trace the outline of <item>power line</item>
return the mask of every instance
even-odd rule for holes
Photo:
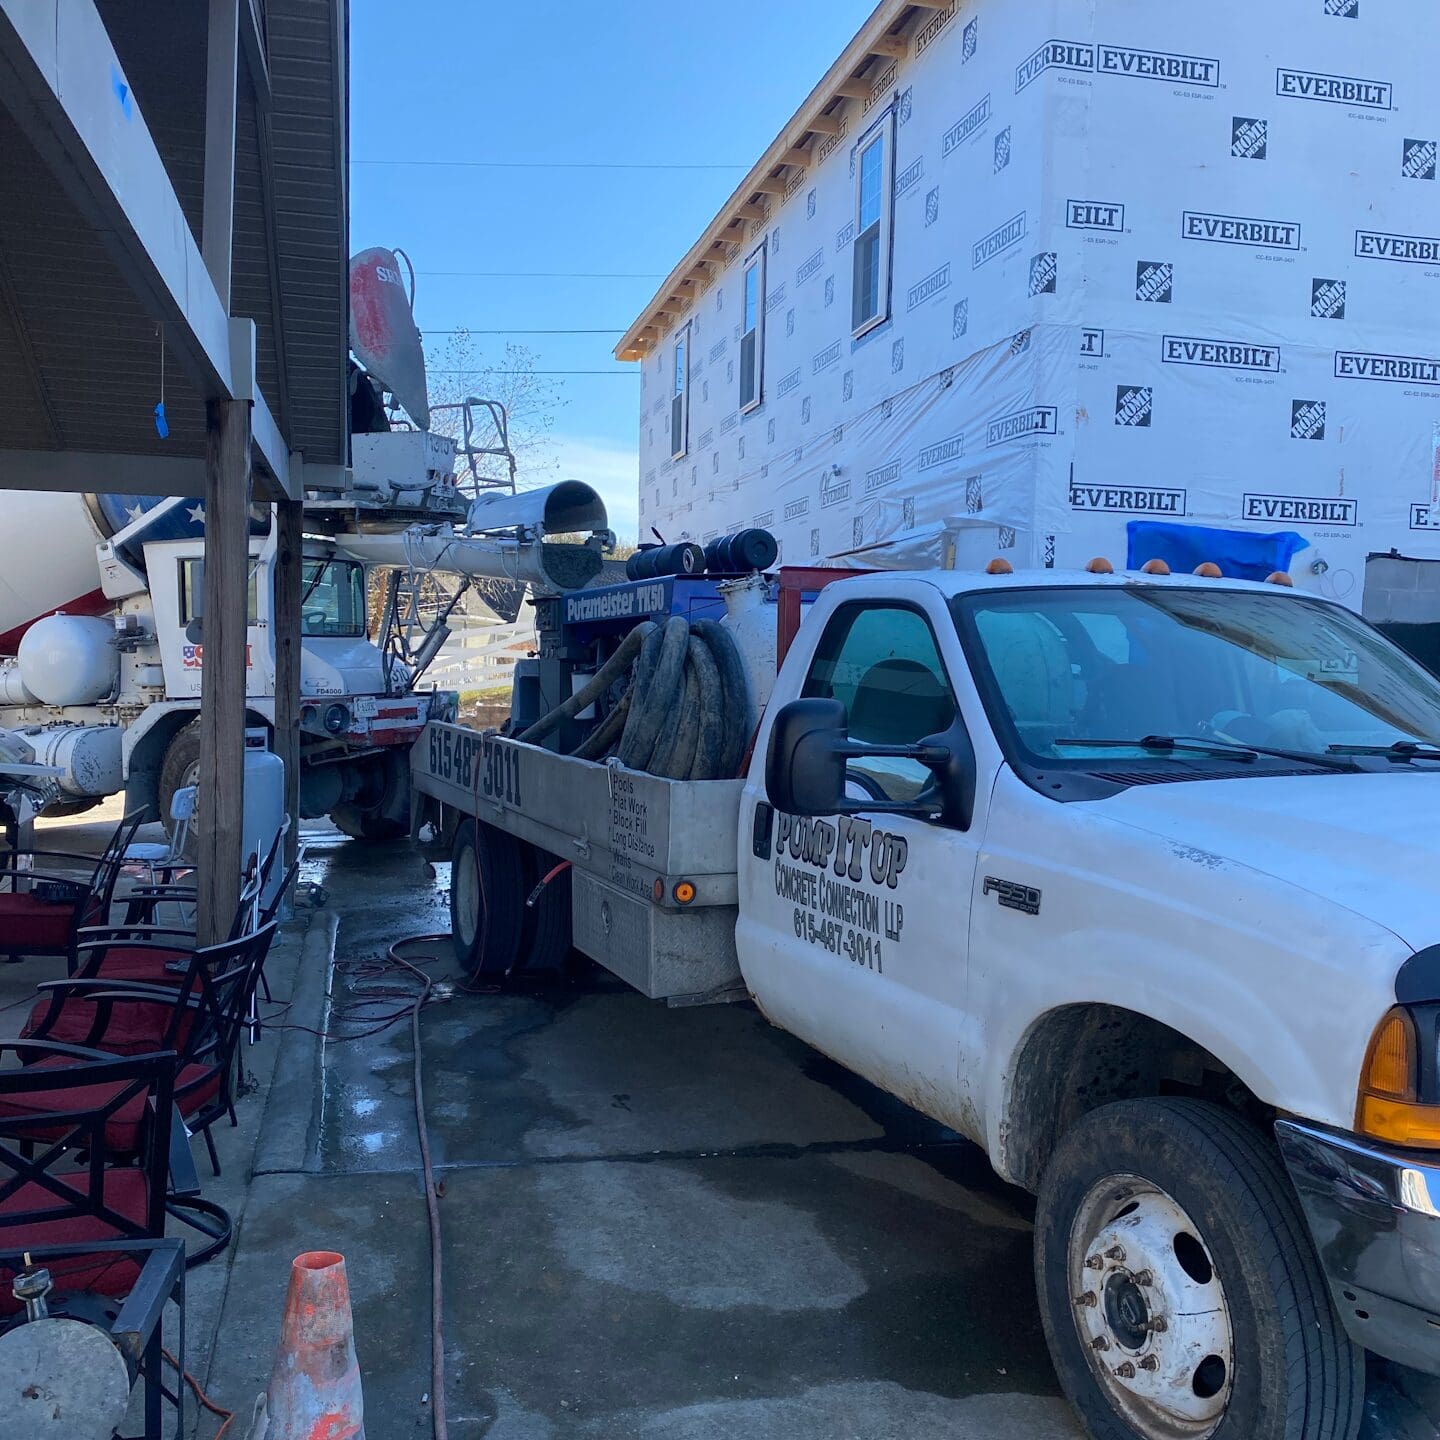
[[[749,170],[749,166],[741,164],[618,162],[541,162],[537,161],[513,162],[471,160],[352,158],[351,165],[447,168],[637,171],[706,171]]]
[[[514,272],[418,270],[416,275],[459,278],[505,278],[588,279],[616,279],[653,280],[664,279],[664,272]]]
[[[479,375],[512,376],[542,375],[551,376],[600,376],[609,375],[625,377],[640,375],[639,367],[633,370],[612,369],[608,370],[506,370],[494,369],[481,365],[466,369],[427,369],[428,375]]]
[[[626,333],[626,327],[616,327],[589,329],[559,328],[536,328],[514,327],[506,329],[486,329],[462,327],[457,329],[430,329],[426,327],[419,327],[423,336],[440,336],[461,334],[487,336],[522,335],[622,335]]]

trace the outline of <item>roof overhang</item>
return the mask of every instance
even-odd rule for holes
[[[614,355],[621,361],[644,360],[665,333],[681,321],[711,280],[733,257],[733,250],[748,238],[751,226],[767,217],[770,196],[786,196],[823,157],[818,154],[828,138],[839,135],[848,103],[871,101],[886,88],[893,63],[910,55],[912,31],[939,12],[957,9],[962,0],[881,0],[867,21],[709,225],[702,236],[669,275],[617,345]]]

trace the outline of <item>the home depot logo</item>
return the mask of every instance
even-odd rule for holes
[[[1029,407],[1003,416],[987,424],[987,449],[1015,440],[1044,435],[1054,435],[1058,433],[1058,412],[1054,407]]]
[[[978,269],[1022,241],[1027,233],[1027,214],[1023,211],[974,243],[972,247],[972,268]]]
[[[1323,440],[1325,436],[1326,420],[1326,402],[1311,400],[1293,400],[1292,405],[1291,434],[1292,438],[1304,440]]]
[[[1232,140],[1231,153],[1234,158],[1266,160],[1268,152],[1268,121],[1260,118],[1234,117],[1232,121]]]
[[[982,476],[973,475],[966,478],[965,485],[965,505],[967,514],[978,514],[984,509],[983,486]]]
[[[1283,68],[1277,70],[1276,93],[1282,97],[1337,104],[1347,107],[1388,111],[1393,108],[1393,86],[1388,83],[1363,78]]]
[[[1440,359],[1423,357],[1340,351],[1335,354],[1334,372],[1337,378],[1408,384],[1429,387],[1440,385]]]
[[[1210,88],[1219,87],[1220,63],[1215,59],[1154,50],[1136,49],[1102,44],[1098,49],[1097,70],[1102,73]]]
[[[1360,10],[1360,0],[1323,0],[1325,16],[1342,18],[1359,18]]]
[[[1153,388],[1146,386],[1128,386],[1122,385],[1117,387],[1115,422],[1118,426],[1137,428],[1149,428],[1152,422],[1153,408]]]
[[[1069,503],[1072,509],[1088,511],[1165,515],[1185,515],[1187,507],[1187,493],[1185,489],[1140,487],[1114,487],[1072,484],[1069,491]]]
[[[1435,265],[1440,262],[1440,239],[1363,230],[1356,231],[1355,256],[1400,263]]]
[[[1182,220],[1182,234],[1187,239],[1205,242],[1274,249],[1299,250],[1301,226],[1297,223],[1210,213],[1185,211]]]
[[[1437,142],[1433,140],[1405,139],[1402,167],[1403,178],[1435,181],[1437,170]]]
[[[1067,201],[1066,226],[1073,229],[1123,232],[1125,221],[1125,205],[1114,203],[1071,199]]]
[[[1173,264],[1169,262],[1158,262],[1142,261],[1137,264],[1136,297],[1139,301],[1154,303],[1172,303],[1173,293]]]
[[[1057,252],[1041,252],[1032,258],[1030,264],[1028,292],[1031,297],[1056,293],[1058,270]]]
[[[1243,517],[1247,520],[1271,523],[1301,523],[1331,525],[1351,527],[1357,523],[1358,506],[1356,501],[1333,498],[1246,493],[1243,497]]]
[[[1050,69],[1089,72],[1095,70],[1095,47],[1091,44],[1052,39],[1039,48],[1016,68],[1016,93],[1021,92]]]
[[[994,173],[999,173],[1008,167],[1011,158],[1012,144],[1012,132],[1011,127],[1007,126],[996,134],[994,142],[993,165]]]
[[[1311,315],[1315,318],[1340,320],[1346,317],[1347,285],[1346,281],[1316,277],[1312,282]]]
[[[1162,338],[1162,363],[1275,373],[1280,371],[1280,352],[1277,347],[1256,345],[1245,342],[1209,339],[1198,337],[1167,335]]]
[[[962,63],[966,63],[975,56],[978,44],[978,19],[972,19],[964,26],[962,45]]]

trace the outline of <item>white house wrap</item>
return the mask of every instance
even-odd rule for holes
[[[1100,553],[1120,564],[1205,549],[1291,570],[1297,584],[1362,608],[1369,555],[1440,558],[1440,84],[1440,5],[1428,0],[1209,0],[1204,5],[1135,0],[976,0],[939,9],[888,4],[892,56],[861,46],[813,135],[809,156],[759,166],[711,231],[716,243],[690,290],[673,275],[618,351],[643,361],[640,520],[674,542],[759,524],[776,532],[784,564],[975,565],[1003,552],[1018,566],[1078,566]],[[1440,588],[1403,615],[1414,578],[1387,567],[1365,609],[1383,619],[1440,619]],[[760,356],[759,403],[742,411],[742,339]],[[744,312],[745,273],[762,254],[763,297],[753,327]],[[676,402],[678,344],[687,394]],[[1213,537],[1174,525],[1244,533]]]

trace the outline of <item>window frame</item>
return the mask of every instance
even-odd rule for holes
[[[670,429],[672,462],[683,459],[689,453],[689,438],[692,322],[687,321],[676,330],[670,349]],[[677,439],[677,416],[675,408],[678,401],[680,408],[678,419],[678,444]],[[680,353],[683,347],[683,374],[681,370]]]
[[[857,339],[891,319],[894,239],[895,113],[892,105],[861,137],[855,147],[855,178],[854,183],[851,293],[852,309],[852,339]],[[858,316],[859,288],[859,265],[862,235],[872,227],[861,227],[861,209],[863,189],[863,162],[865,154],[877,141],[883,145],[881,168],[881,214],[875,225],[878,240],[879,272],[877,277],[875,313],[862,321]]]
[[[204,589],[205,555],[177,556],[177,617],[181,626],[186,626],[197,620],[204,622]],[[259,606],[258,566],[252,556],[249,562],[247,582],[247,628],[262,624]]]
[[[764,400],[764,353],[767,287],[768,277],[768,235],[752,252],[742,265],[740,293],[741,323],[744,327],[747,278],[753,268],[758,271],[756,320],[752,331],[742,328],[737,368],[740,387],[744,382],[744,348],[747,337],[753,334],[755,350],[753,395],[748,401],[741,390],[739,394],[739,409],[741,414],[749,414],[761,406]]]
[[[879,611],[902,612],[919,617],[928,633],[940,670],[954,707],[954,723],[969,731],[969,725],[965,719],[960,690],[956,685],[948,663],[935,617],[921,604],[909,600],[878,596],[844,601],[830,614],[810,655],[800,689],[800,696],[809,698],[816,665],[825,653],[832,635],[843,625],[843,632],[831,658],[832,665],[842,651],[859,617],[863,614]],[[916,814],[913,818],[923,823],[940,825],[939,819]],[[847,735],[850,722],[849,707],[847,706]],[[846,771],[848,779],[850,766],[847,762]]]

